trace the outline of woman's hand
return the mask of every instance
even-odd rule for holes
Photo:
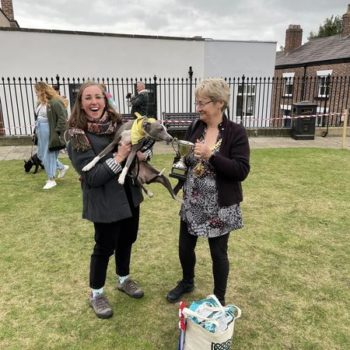
[[[139,161],[146,161],[147,159],[147,157],[143,152],[139,151],[137,153],[137,157]]]
[[[118,147],[118,151],[116,153],[114,158],[116,162],[120,163],[124,161],[127,158],[131,151],[131,143],[119,143]]]
[[[211,157],[212,153],[212,150],[204,143],[197,140],[194,147],[194,156],[197,158],[207,160]]]

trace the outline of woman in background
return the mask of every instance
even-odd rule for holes
[[[45,168],[48,179],[43,189],[47,190],[57,186],[55,179],[57,171],[57,178],[63,178],[69,166],[65,165],[58,160],[59,150],[65,148],[64,133],[66,129],[67,117],[67,113],[63,99],[52,86],[49,85],[44,82],[37,82],[34,87],[37,97],[36,118],[36,132],[38,139],[38,156]]]

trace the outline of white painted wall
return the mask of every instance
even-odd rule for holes
[[[27,29],[17,30],[0,29],[0,78],[41,78],[54,78],[57,74],[62,78],[69,78],[72,84],[72,78],[127,78],[140,79],[151,78],[155,75],[159,78],[173,78],[175,83],[158,84],[157,95],[157,114],[160,119],[163,112],[185,112],[194,111],[194,96],[188,92],[188,86],[183,78],[188,78],[189,66],[193,71],[193,77],[200,79],[210,77],[241,78],[243,74],[247,77],[272,77],[274,73],[276,42],[240,41],[225,41],[197,38],[175,38],[122,35]],[[26,86],[10,83],[0,86],[0,110],[3,114],[6,134],[13,135],[27,134],[31,129],[33,122],[34,95],[32,86]],[[239,122],[242,114],[238,107],[239,103],[244,106],[243,116],[250,119],[250,125],[256,127],[267,126],[258,124],[254,119],[262,101],[251,96],[250,90],[238,96],[238,89],[232,87],[230,107],[232,117]],[[119,86],[115,94],[120,113],[129,113],[124,96],[128,90],[132,92],[132,83],[127,86]],[[249,108],[249,99],[254,99],[254,108]],[[256,86],[253,95],[257,96],[261,93]],[[64,89],[64,94],[69,98],[69,91]],[[268,101],[271,96],[264,96],[264,101]],[[180,85],[176,82],[180,78]]]
[[[207,40],[205,44],[204,61],[204,76],[221,77],[242,77],[243,73],[247,77],[272,77],[274,73],[276,50],[276,42],[241,41]]]
[[[142,77],[188,77],[188,70],[191,65],[195,77],[220,76],[228,77],[239,76],[273,76],[275,61],[276,42],[236,41],[227,41],[180,38],[176,39],[171,39],[152,37],[143,37],[121,36],[109,34],[30,30],[12,31],[0,30],[0,76],[33,77],[49,77],[57,75],[68,77],[127,77],[131,78]]]
[[[121,37],[110,35],[65,33],[32,31],[0,31],[0,44],[1,48],[0,63],[0,76],[30,76],[35,77],[59,75],[69,77],[134,77],[151,77],[155,75],[162,77],[187,77],[189,66],[192,65],[195,74],[203,73],[203,53],[204,41],[188,40],[175,40],[151,38]]]

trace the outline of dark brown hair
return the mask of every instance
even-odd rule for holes
[[[105,85],[92,81],[88,81],[82,84],[76,97],[75,103],[72,110],[70,117],[68,121],[69,128],[77,128],[81,129],[85,131],[87,130],[87,120],[86,115],[82,107],[82,95],[84,91],[87,87],[94,86],[99,87],[105,98],[106,106],[106,111],[111,121],[114,122],[121,123],[122,121],[121,115],[109,104],[106,95],[106,90]]]

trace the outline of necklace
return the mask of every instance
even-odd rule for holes
[[[205,169],[204,160],[202,159],[200,159],[193,169],[194,174],[198,177],[200,177],[204,175]],[[211,151],[214,152],[218,151],[220,147],[222,140],[221,138],[220,140],[216,142],[216,144],[211,147],[210,148]]]

